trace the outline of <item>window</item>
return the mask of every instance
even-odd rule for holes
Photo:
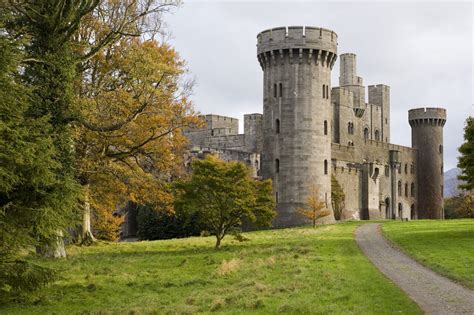
[[[322,85],[322,97],[325,98],[326,98],[326,92],[325,85]]]
[[[369,130],[366,126],[364,129],[364,139],[367,139],[365,140],[369,139]]]
[[[389,177],[389,165],[385,165],[385,176],[388,177]]]
[[[399,174],[401,174],[401,163],[398,167],[397,165],[398,173]]]
[[[408,166],[409,165],[405,164],[405,174],[408,174]]]
[[[411,164],[410,169],[410,173],[413,174],[414,174],[414,170],[415,168],[414,164]]]
[[[398,195],[401,196],[402,196],[402,182],[400,181],[398,181]]]
[[[354,134],[354,124],[351,122],[349,122],[348,125],[348,134]]]
[[[413,183],[411,183],[411,197],[415,197],[415,184]]]
[[[327,160],[324,160],[324,174],[327,175],[328,173],[328,164]]]
[[[440,144],[439,147],[439,153],[442,154],[443,152],[443,145]]]
[[[282,97],[283,95],[283,90],[282,83],[279,83],[279,97]]]
[[[277,204],[279,200],[279,195],[277,191],[275,194],[275,200]]]
[[[279,173],[280,169],[280,163],[279,159],[275,159],[275,173]]]
[[[328,133],[328,125],[326,119],[324,122],[324,135],[327,135]]]
[[[326,85],[326,98],[329,99],[329,94],[328,85]]]
[[[408,183],[405,183],[405,196],[408,197]]]
[[[442,176],[444,172],[444,168],[442,163],[440,170],[442,171],[440,172]]]
[[[375,140],[379,141],[380,139],[380,135],[378,130],[376,130],[375,133]]]
[[[278,97],[277,96],[277,85],[275,82],[274,87],[274,92],[273,95],[274,93],[274,98]]]
[[[275,121],[275,130],[276,134],[279,134],[280,132],[280,121],[281,120],[277,119]]]

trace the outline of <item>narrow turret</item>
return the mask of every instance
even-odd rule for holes
[[[442,108],[417,108],[409,111],[408,115],[410,125],[412,128],[412,147],[417,149],[416,175],[417,177],[417,201],[416,211],[418,219],[444,219],[443,194],[443,128],[446,122],[446,110]]]

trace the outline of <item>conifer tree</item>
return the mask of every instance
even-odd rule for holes
[[[466,125],[464,129],[464,137],[465,141],[459,149],[460,154],[458,166],[461,169],[462,173],[459,177],[460,181],[461,180],[465,182],[459,186],[461,189],[468,190],[474,190],[474,117],[469,117],[466,121]]]

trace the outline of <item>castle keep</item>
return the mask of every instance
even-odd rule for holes
[[[408,120],[412,130],[412,147],[406,147],[390,143],[390,87],[382,84],[369,85],[367,98],[363,79],[357,75],[356,55],[348,53],[340,56],[339,86],[331,88],[331,71],[337,59],[337,33],[327,29],[311,27],[280,27],[260,32],[257,37],[257,59],[263,71],[263,114],[244,115],[244,134],[238,134],[238,119],[214,115],[204,115],[206,128],[185,131],[192,145],[191,155],[199,156],[212,151],[225,160],[241,160],[253,168],[255,177],[272,179],[278,214],[274,224],[280,227],[299,225],[305,222],[295,211],[303,206],[313,186],[319,188],[320,198],[326,202],[327,208],[331,210],[331,176],[335,176],[345,193],[345,204],[342,219],[428,218],[434,219],[443,218],[443,127],[446,121],[446,110],[441,108],[417,108],[409,111]]]

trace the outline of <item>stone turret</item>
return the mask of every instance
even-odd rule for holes
[[[412,147],[417,149],[417,167],[416,171],[417,181],[417,194],[418,200],[416,213],[419,219],[444,219],[443,194],[443,128],[446,122],[446,110],[442,108],[417,108],[409,111],[408,115],[410,125],[412,128]]]
[[[276,226],[289,226],[302,224],[304,221],[295,211],[304,205],[309,195],[312,186],[318,186],[321,199],[326,201],[327,207],[331,210],[331,125],[330,127],[332,113],[330,97],[331,86],[331,70],[337,58],[337,36],[335,32],[322,28],[297,26],[297,27],[280,27],[264,31],[258,34],[257,53],[259,62],[264,72],[263,147],[262,177],[273,179],[278,215],[275,221]]]

